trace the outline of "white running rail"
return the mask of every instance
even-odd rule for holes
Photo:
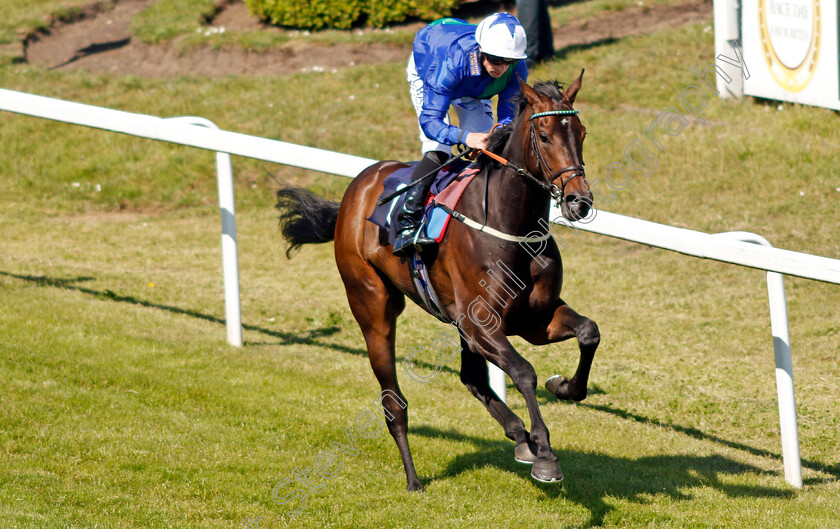
[[[200,148],[217,152],[217,172],[222,223],[222,246],[225,275],[226,312],[229,342],[238,347],[242,344],[233,184],[229,158],[231,154],[353,178],[375,160],[221,130],[203,118],[161,118],[0,89],[0,110]],[[840,284],[840,260],[773,248],[761,236],[740,232],[713,235],[655,223],[598,210],[592,221],[552,224],[556,236],[561,224],[571,231],[579,229],[702,258],[710,259],[767,271],[771,316],[771,329],[773,334],[785,474],[786,480],[797,488],[802,486],[801,467],[792,374],[792,363],[783,278],[781,274]],[[490,370],[494,390],[504,400],[506,389],[504,374]],[[550,218],[560,219],[556,205],[552,209]]]
[[[222,226],[222,249],[227,337],[233,346],[242,346],[242,335],[233,177],[230,160],[232,154],[346,176],[352,172],[354,176],[375,161],[358,157],[221,130],[208,120],[196,117],[163,118],[127,112],[13,91],[0,89],[0,110],[94,128],[205,149],[217,152],[217,177]]]

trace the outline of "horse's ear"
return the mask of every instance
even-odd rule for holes
[[[539,100],[539,96],[537,92],[530,86],[517,74],[517,79],[519,80],[521,92],[527,99],[532,106],[536,104]]]
[[[571,104],[573,103],[580,88],[582,83],[582,79],[584,72],[583,68],[578,78],[569,86],[563,94],[565,99]]]

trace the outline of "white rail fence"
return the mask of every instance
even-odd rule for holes
[[[232,346],[242,346],[242,340],[233,180],[229,155],[236,155],[353,178],[376,160],[364,158],[221,130],[206,119],[193,117],[161,118],[0,89],[0,110],[209,150],[217,152],[217,174],[222,225],[222,241],[227,337]],[[767,271],[772,333],[773,337],[785,477],[792,486],[802,488],[802,479],[792,369],[792,364],[783,274],[840,284],[840,260],[773,248],[759,235],[738,232],[711,235],[600,211],[590,223],[571,223],[570,230],[579,229],[694,256]],[[504,399],[506,387],[504,373],[497,369],[490,374],[494,390]],[[554,207],[550,218],[557,219],[560,213]]]
[[[356,174],[375,161],[343,154],[221,130],[207,119],[194,117],[163,118],[127,112],[13,91],[0,89],[0,110],[141,137],[205,149],[217,152],[217,177],[222,226],[222,251],[225,294],[227,340],[234,346],[242,346],[242,336],[233,177],[230,160],[232,154],[341,175]]]

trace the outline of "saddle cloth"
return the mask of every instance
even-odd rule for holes
[[[423,227],[426,236],[440,242],[445,235],[451,216],[437,205],[441,204],[453,209],[468,185],[479,171],[477,164],[458,159],[442,168],[436,176],[432,186],[423,217]],[[406,195],[405,192],[388,202],[376,207],[368,220],[385,230],[388,242],[392,245],[397,235],[397,216],[405,200]],[[408,167],[396,170],[383,181],[384,189],[379,199],[408,186],[416,161]]]

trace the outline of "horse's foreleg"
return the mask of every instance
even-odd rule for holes
[[[493,418],[497,420],[503,428],[506,436],[515,442],[515,458],[518,462],[530,464],[536,459],[536,446],[531,442],[529,434],[523,422],[496,394],[489,385],[487,364],[483,357],[470,349],[467,342],[462,337],[461,342],[461,365],[460,378],[462,382],[470,391],[487,409]]]
[[[584,400],[587,395],[587,384],[594,355],[600,341],[600,335],[597,325],[591,320],[577,313],[562,301],[558,299],[549,324],[543,327],[537,327],[521,336],[534,345],[559,342],[577,336],[581,356],[577,370],[571,380],[556,374],[546,381],[546,388],[556,395],[558,399],[580,401]]]
[[[544,482],[553,482],[562,480],[563,476],[556,455],[550,445],[549,431],[542,417],[536,397],[536,388],[537,380],[536,373],[531,364],[516,351],[504,335],[500,333],[488,334],[480,327],[468,324],[463,326],[463,330],[472,338],[471,348],[486,359],[491,361],[509,375],[517,389],[524,397],[531,420],[531,440],[536,447],[536,458],[533,462],[531,477]]]

